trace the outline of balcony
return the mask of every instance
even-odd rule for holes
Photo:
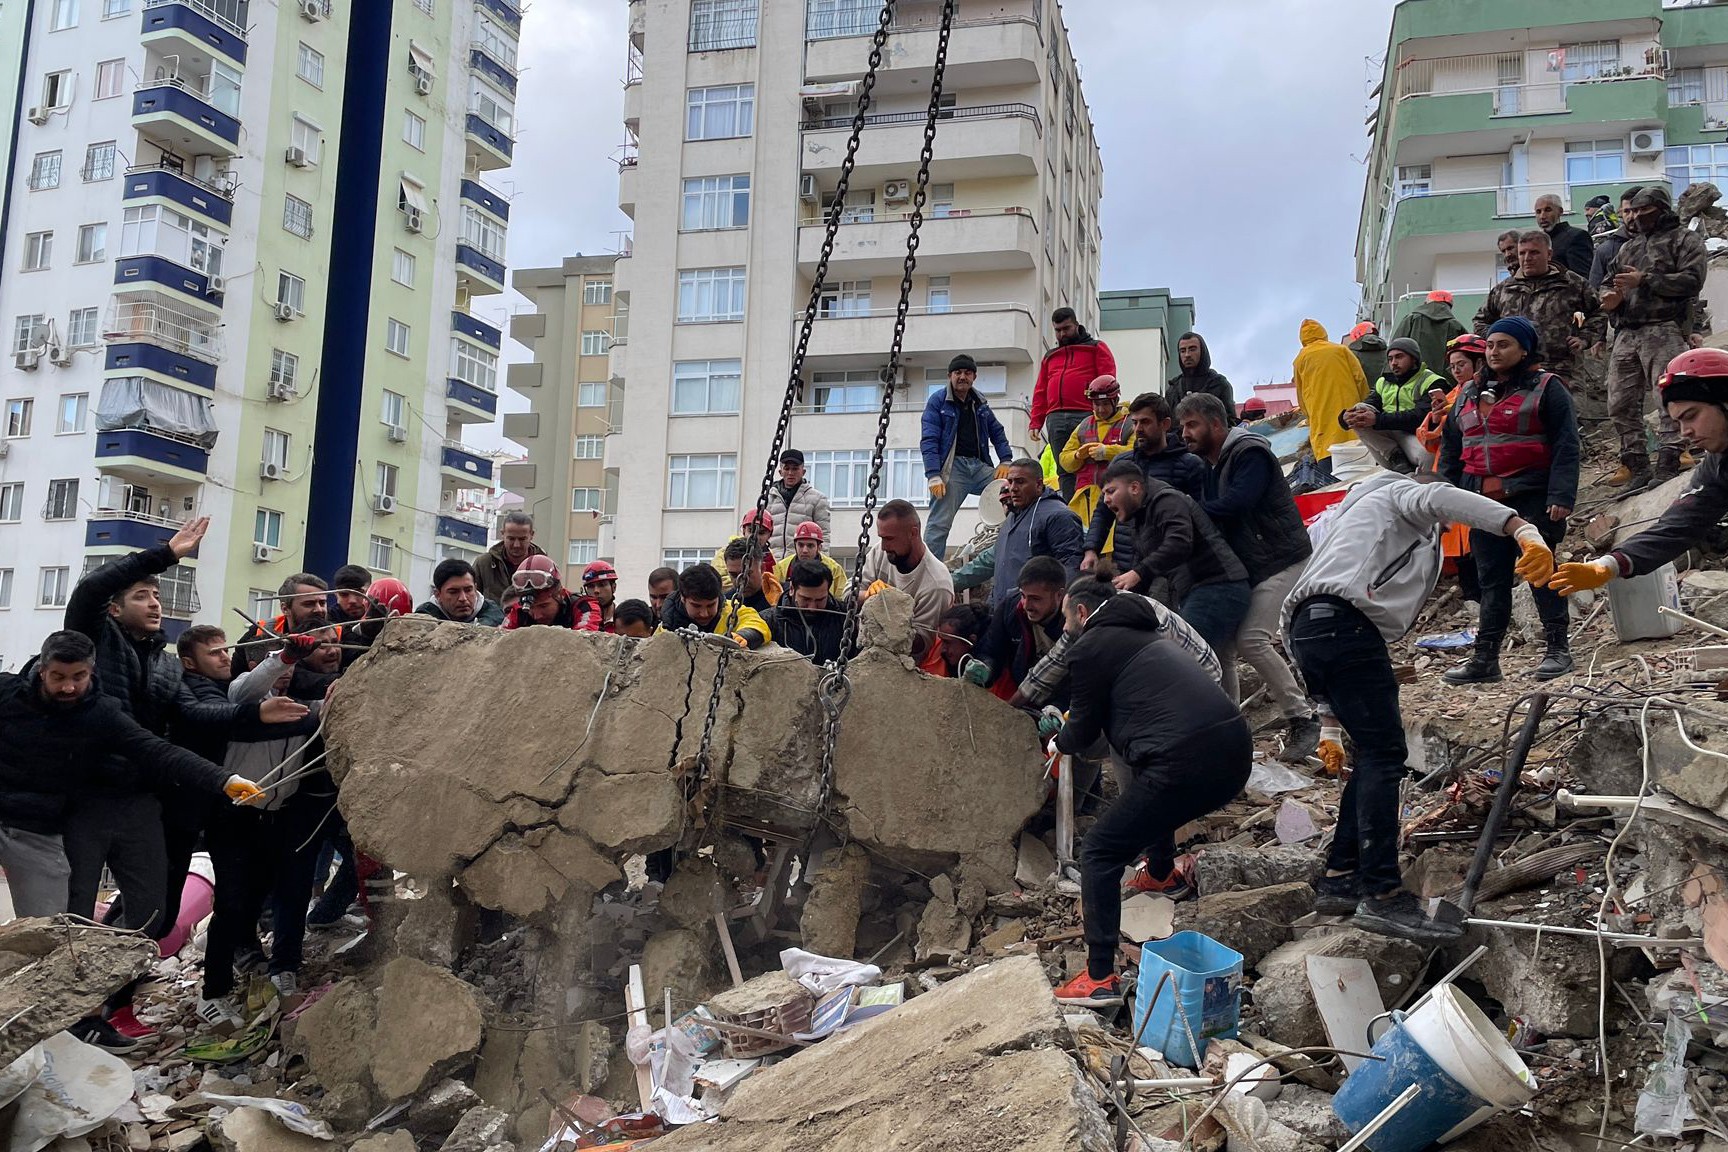
[[[467,152],[469,160],[481,171],[488,171],[510,166],[513,154],[513,142],[508,133],[490,124],[476,112],[470,110],[466,117],[466,130]]]
[[[131,291],[141,287],[166,289],[180,294],[197,302],[220,308],[223,294],[212,288],[210,276],[187,268],[165,257],[153,254],[140,254],[116,258],[114,281],[118,291]]]
[[[163,299],[116,297],[111,303],[103,326],[103,338],[110,344],[149,344],[211,365],[223,359],[219,316],[191,313]]]
[[[982,87],[1028,86],[1040,83],[1040,68],[1045,52],[1042,40],[1040,0],[1006,0],[986,5],[960,3],[952,29],[945,69],[945,84],[960,91]],[[876,32],[880,5],[855,13],[807,12],[805,77],[810,82],[843,81],[863,76],[869,53],[864,42]],[[940,22],[940,4],[905,4],[896,12],[879,75],[898,92],[914,81],[926,83],[932,70]]]
[[[456,423],[490,423],[497,417],[497,398],[495,394],[477,386],[455,377],[448,377],[446,393],[449,418]]]
[[[468,450],[458,441],[445,441],[440,450],[440,467],[445,487],[460,487],[480,488],[489,487],[493,477],[493,465],[491,460]]]
[[[512,95],[516,95],[518,81],[515,64],[516,56],[514,50],[498,42],[474,40],[470,42],[469,67],[472,72],[483,77],[496,86]]]
[[[1038,326],[1029,307],[1015,302],[955,306],[950,312],[933,312],[918,306],[910,311],[902,352],[909,358],[922,358],[944,365],[954,349],[965,349],[979,360],[1016,364],[1032,364],[1042,346]],[[814,325],[808,351],[809,360],[822,361],[821,368],[879,367],[893,336],[895,309],[879,307],[860,314],[819,318]],[[801,324],[802,312],[793,319]]]
[[[471,339],[496,351],[501,348],[502,334],[500,330],[462,311],[451,311],[451,327],[455,334]]]
[[[209,453],[196,443],[161,431],[138,428],[97,431],[95,455],[99,471],[145,485],[202,483],[208,471]]]
[[[126,170],[122,196],[124,200],[158,199],[195,213],[226,228],[231,226],[233,207],[232,189],[219,188],[188,175],[178,169],[158,164],[131,167]]]
[[[510,210],[510,203],[503,195],[472,179],[463,179],[460,183],[460,200],[474,205],[495,216],[501,221],[508,222]]]
[[[475,0],[475,8],[498,19],[511,29],[519,31],[521,20],[520,10],[509,0]]]
[[[624,86],[623,124],[634,135],[639,135],[641,111],[643,100],[643,85],[640,78]]]
[[[1031,105],[1014,103],[944,109],[934,140],[934,160],[943,182],[1034,175],[1038,172],[1042,129],[1037,109]],[[854,186],[871,184],[906,175],[916,168],[922,149],[926,113],[920,111],[867,115],[853,175]],[[852,124],[851,116],[808,120],[802,134],[802,168],[803,172],[837,174],[845,155]]]
[[[238,154],[241,124],[235,117],[216,108],[205,95],[195,91],[181,79],[165,79],[150,82],[139,87],[133,96],[132,126],[163,150],[183,156],[228,156]]]
[[[986,271],[1023,271],[1035,268],[1039,246],[1038,230],[1030,209],[1019,207],[952,210],[923,219],[917,256],[919,272],[937,275]],[[837,232],[829,266],[830,277],[845,279],[898,275],[903,268],[910,213],[877,213],[874,219],[844,222]],[[799,270],[807,277],[814,276],[826,230],[823,218],[806,218],[799,229]]]
[[[619,163],[619,181],[618,204],[620,211],[633,220],[638,198],[639,178],[638,165],[635,157],[630,157],[628,163]]]
[[[140,39],[142,44],[159,55],[187,58],[212,54],[219,55],[235,66],[244,66],[246,58],[246,31],[201,0],[145,0]]]
[[[458,271],[459,283],[465,285],[470,295],[485,295],[504,292],[507,273],[502,262],[489,256],[470,244],[458,242],[456,246],[456,263]]]
[[[185,387],[214,391],[216,371],[214,361],[206,361],[149,343],[110,342],[106,350],[104,372],[106,376],[148,375]]]
[[[135,551],[152,549],[167,544],[179,530],[180,521],[122,509],[107,509],[97,508],[87,520],[85,548],[118,548]]]
[[[487,529],[484,524],[476,523],[452,516],[439,514],[436,518],[436,538],[479,551],[485,551],[487,547]]]

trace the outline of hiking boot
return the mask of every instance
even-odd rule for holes
[[[1623,487],[1631,483],[1640,476],[1645,477],[1646,484],[1650,469],[1648,460],[1643,460],[1633,464],[1622,462],[1618,469],[1603,481],[1606,485],[1614,487]]]
[[[1492,656],[1478,651],[1465,663],[1446,672],[1443,677],[1446,682],[1453,684],[1478,684],[1497,683],[1503,678],[1497,656]]]
[[[1356,908],[1352,922],[1357,927],[1382,935],[1404,938],[1423,944],[1445,944],[1463,935],[1463,926],[1437,922],[1426,915],[1416,897],[1405,889],[1398,889],[1381,897],[1364,896]]]
[[[132,1052],[140,1046],[141,1040],[124,1035],[106,1021],[96,1017],[87,1017],[75,1023],[67,1030],[74,1038],[112,1053],[120,1054]]]
[[[107,1018],[107,1023],[125,1037],[142,1042],[154,1041],[158,1035],[157,1031],[139,1020],[132,1006],[128,1005],[112,1011]]]
[[[1313,908],[1315,912],[1325,915],[1350,915],[1354,913],[1362,899],[1358,877],[1354,874],[1334,877],[1322,874],[1309,881],[1315,893]]]
[[[1133,875],[1121,886],[1124,897],[1142,893],[1162,896],[1174,902],[1190,899],[1194,894],[1194,888],[1180,869],[1173,869],[1168,877],[1162,880],[1153,879],[1143,860],[1134,870]]]
[[[1121,1006],[1123,1002],[1119,976],[1113,973],[1101,980],[1095,980],[1085,971],[1054,989],[1055,1000],[1061,1004],[1095,1007]]]
[[[1661,449],[1658,454],[1654,468],[1651,474],[1650,486],[1658,486],[1679,475],[1682,469],[1680,452],[1676,449]]]
[[[196,1010],[197,1017],[209,1031],[222,1036],[232,1035],[244,1028],[245,1022],[236,997],[231,995],[215,998],[200,997]]]
[[[1278,759],[1284,763],[1298,764],[1303,763],[1317,751],[1321,728],[1317,718],[1309,716],[1291,718],[1288,723],[1288,733]]]

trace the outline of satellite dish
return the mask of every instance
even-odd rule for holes
[[[979,514],[981,522],[987,526],[998,527],[1006,518],[1006,510],[1001,500],[1005,483],[1000,479],[994,479],[988,483],[979,496]]]

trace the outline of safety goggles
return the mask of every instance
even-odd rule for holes
[[[510,577],[513,587],[521,591],[540,591],[554,587],[559,583],[555,574],[542,570],[527,570],[519,569]]]

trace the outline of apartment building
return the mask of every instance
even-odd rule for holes
[[[1100,294],[1098,336],[1109,345],[1117,364],[1117,374],[1125,400],[1144,392],[1164,392],[1167,380],[1180,372],[1176,345],[1181,334],[1195,328],[1195,307],[1193,298],[1173,296],[1168,288],[1106,291]]]
[[[1533,227],[1533,201],[1547,192],[1561,196],[1573,224],[1584,225],[1584,202],[1599,194],[1616,199],[1627,186],[1667,181],[1676,195],[1693,181],[1728,179],[1728,4],[1680,0],[1506,0],[1493,4],[1405,0],[1395,8],[1376,109],[1368,124],[1371,148],[1357,244],[1362,315],[1390,325],[1435,288],[1454,292],[1456,313],[1467,322],[1504,270],[1498,267],[1494,237],[1508,229]]]
[[[757,0],[632,0],[624,113],[627,143],[619,177],[619,206],[636,222],[630,250],[614,265],[614,308],[629,323],[611,343],[611,378],[621,391],[620,416],[606,433],[599,555],[614,560],[628,586],[662,563],[678,567],[712,556],[759,492],[823,238],[881,5],[852,0],[759,4]],[[1067,303],[1095,326],[1102,166],[1059,8],[1041,0],[960,0],[951,42],[883,482],[883,495],[928,503],[918,448],[920,410],[956,352],[968,352],[980,363],[979,381],[1017,446],[1029,447],[1026,411],[1039,360],[1050,342],[1049,311]],[[882,61],[808,348],[803,389],[786,435],[834,506],[832,550],[854,552],[880,399],[878,379],[890,345],[942,5],[932,0],[901,0]],[[951,539],[963,543],[976,521],[966,512]]]
[[[552,268],[517,269],[512,276],[513,286],[531,302],[535,310],[512,315],[509,336],[531,349],[534,361],[510,367],[508,385],[529,400],[530,412],[505,415],[503,433],[526,448],[524,463],[503,465],[503,486],[522,497],[522,509],[535,517],[537,542],[562,565],[577,569],[599,558],[601,518],[607,515],[605,439],[622,422],[621,390],[611,382],[609,353],[615,329],[614,274],[617,255],[575,256]]]
[[[488,323],[476,298],[503,292],[508,203],[482,181],[511,160],[518,10],[505,0],[397,0],[357,6],[318,0],[48,0],[31,8],[21,57],[23,115],[6,184],[0,310],[9,344],[0,367],[0,659],[12,665],[54,627],[77,578],[109,556],[162,543],[188,515],[210,515],[213,525],[198,557],[166,575],[162,592],[171,635],[195,619],[234,624],[229,607],[270,614],[281,578],[303,568],[326,574],[352,560],[423,587],[441,555],[477,555],[487,544],[483,521],[456,513],[458,490],[492,483],[492,461],[460,446],[464,426],[495,420],[502,307]]]

